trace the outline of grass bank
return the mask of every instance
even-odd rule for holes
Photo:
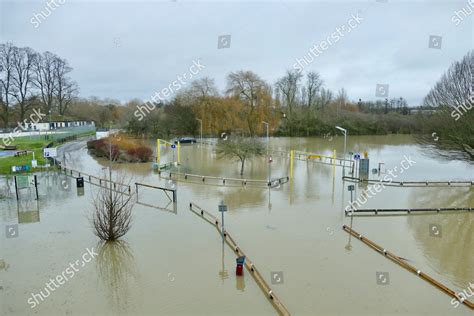
[[[13,156],[0,158],[0,174],[8,174],[6,175],[29,173],[49,170],[53,168],[31,168],[31,163],[33,156],[32,152],[34,152],[38,166],[44,165],[49,162],[43,156],[43,149],[52,142],[54,147],[67,142],[74,140],[80,137],[95,135],[95,131],[90,131],[84,133],[59,139],[53,141],[48,139],[41,138],[19,137],[15,138],[13,142],[9,145],[16,146],[18,151],[22,151],[27,150],[29,154],[17,157]],[[12,166],[22,166],[26,165],[30,166],[30,170],[27,172],[12,172]]]

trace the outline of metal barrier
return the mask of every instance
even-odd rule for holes
[[[360,216],[379,215],[381,212],[385,215],[391,215],[399,213],[409,214],[416,213],[430,213],[437,212],[435,213],[446,212],[469,212],[474,211],[474,208],[463,207],[461,208],[428,208],[406,209],[360,209],[348,210],[350,211],[345,210],[346,216]]]
[[[185,181],[189,180],[190,181],[194,180],[197,183],[202,183],[214,185],[241,186],[267,187],[274,188],[289,181],[289,177],[287,177],[272,179],[270,181],[266,180],[257,180],[236,178],[232,178],[211,176],[182,173],[163,171],[157,171],[162,178],[178,180]]]
[[[124,184],[112,181],[95,176],[79,171],[71,169],[69,169],[65,167],[60,167],[62,172],[64,172],[65,175],[69,175],[73,177],[77,176],[78,177],[84,177],[86,181],[92,184],[95,184],[102,187],[103,186],[110,187],[110,183],[113,185],[113,189],[123,193],[128,192],[129,195],[131,192],[131,186],[127,184]],[[96,182],[98,183],[94,183],[94,179]]]
[[[357,182],[355,183],[361,182],[369,184],[378,184],[376,183],[382,184],[385,186],[408,187],[430,187],[428,186],[435,187],[467,187],[474,186],[474,181],[470,180],[464,180],[442,181],[389,181],[381,179],[382,180],[368,179],[364,179],[353,177],[344,176],[343,180],[351,182]]]
[[[474,303],[462,298],[459,294],[442,284],[413,266],[402,260],[401,257],[397,256],[378,245],[367,238],[358,233],[348,226],[344,225],[343,230],[355,237],[370,247],[386,257],[392,261],[398,264],[407,270],[418,275],[421,278],[457,300],[472,309],[474,309]]]
[[[156,186],[145,184],[139,183],[135,183],[136,191],[137,196],[138,194],[138,187],[141,186],[156,189],[162,190],[170,200],[174,203],[178,202],[177,201],[177,191],[176,189],[172,189]],[[169,196],[167,192],[172,192],[172,200]]]
[[[259,286],[264,292],[270,300],[272,304],[277,311],[281,315],[291,315],[288,310],[281,301],[276,295],[265,280],[254,264],[245,254],[238,246],[234,239],[230,235],[227,231],[224,231],[224,237],[226,242],[238,256],[245,256],[246,258],[245,263],[244,263],[247,269],[255,280]],[[208,222],[216,228],[220,234],[222,228],[218,219],[210,213],[192,202],[190,204],[190,210],[197,215]]]

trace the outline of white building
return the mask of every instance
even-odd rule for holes
[[[49,122],[29,123],[26,124],[26,126],[27,130],[36,131],[54,130],[62,128],[78,127],[85,126],[90,126],[95,127],[95,122],[93,121],[53,121]]]

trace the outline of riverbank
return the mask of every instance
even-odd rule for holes
[[[61,139],[53,140],[42,138],[18,137],[9,146],[16,146],[16,149],[11,152],[24,152],[24,154],[17,156],[13,155],[0,158],[0,175],[8,175],[30,173],[50,170],[56,168],[53,166],[48,166],[49,160],[43,157],[43,149],[48,146],[55,146],[93,135],[95,132],[90,131],[82,134],[69,136]],[[20,172],[12,172],[12,166],[28,166],[27,169]],[[37,162],[38,167],[33,168],[32,163],[33,157]],[[11,151],[2,151],[4,153]]]

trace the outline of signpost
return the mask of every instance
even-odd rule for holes
[[[43,154],[44,158],[53,158],[57,157],[57,148],[44,148],[43,150]]]
[[[352,192],[351,193],[351,210],[353,213],[353,192],[355,189],[355,185],[349,185],[348,187],[348,191]]]
[[[12,172],[19,172],[24,171],[28,172],[30,170],[30,166],[28,165],[24,165],[22,166],[12,166]]]
[[[227,212],[227,205],[224,204],[224,201],[221,201],[220,205],[218,207],[218,211],[221,212],[222,226],[222,238],[224,238],[224,213]]]
[[[19,195],[18,193],[20,189],[30,188],[34,187],[35,189],[36,197],[37,201],[39,198],[38,191],[38,187],[37,176],[35,175],[29,175],[31,176],[26,175],[23,175],[19,176],[15,176],[15,185],[16,197],[18,201],[19,199]]]

